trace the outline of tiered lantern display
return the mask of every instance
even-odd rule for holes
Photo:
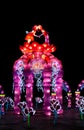
[[[25,41],[23,46],[20,46],[20,50],[21,50],[23,54],[19,59],[15,61],[13,68],[13,86],[14,94],[15,110],[18,114],[19,112],[19,110],[17,106],[17,103],[21,101],[21,94],[24,90],[26,92],[26,96],[25,96],[28,106],[31,107],[33,106],[33,92],[35,85],[37,88],[37,92],[42,91],[43,93],[43,108],[45,112],[46,115],[51,115],[50,104],[50,95],[51,97],[54,92],[56,98],[58,98],[62,105],[62,87],[63,79],[62,81],[63,74],[62,65],[61,61],[56,58],[52,53],[56,50],[56,48],[55,46],[50,44],[49,41],[49,36],[47,32],[43,29],[41,25],[35,25],[32,30],[32,31],[26,34]],[[42,37],[44,38],[44,42],[42,43],[38,42]],[[38,40],[35,40],[36,39]]]

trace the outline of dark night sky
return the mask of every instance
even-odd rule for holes
[[[22,54],[20,50],[19,49],[19,45],[23,45],[23,43],[25,35],[25,31],[31,31],[33,26],[36,25],[41,24],[45,30],[49,33],[50,39],[50,43],[56,45],[57,49],[55,53],[54,54],[56,57],[62,61],[64,73],[63,79],[67,81],[69,84],[72,90],[76,90],[78,84],[83,78],[84,80],[84,61],[83,63],[84,55],[84,50],[83,46],[84,42],[84,27],[83,22],[84,24],[83,15],[83,11],[82,4],[68,4],[67,6],[61,5],[59,3],[59,7],[54,5],[54,2],[51,6],[43,5],[45,4],[38,6],[38,5],[33,8],[32,6],[28,5],[24,4],[20,5],[10,4],[10,6],[4,5],[3,4],[3,8],[0,13],[0,30],[1,34],[0,51],[0,83],[4,88],[5,92],[9,95],[11,93],[12,89],[12,80],[13,76],[12,72],[13,64]],[[42,6],[44,7],[39,7]]]

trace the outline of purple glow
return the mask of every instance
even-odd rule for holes
[[[19,113],[19,109],[17,107],[17,103],[20,102],[21,98],[21,94],[24,90],[26,94],[25,99],[26,97],[26,101],[29,107],[33,106],[33,102],[32,101],[33,96],[34,78],[37,82],[36,83],[36,87],[39,88],[43,88],[44,99],[43,108],[45,110],[45,114],[47,115],[51,115],[50,106],[50,96],[53,91],[56,95],[55,95],[60,101],[62,104],[62,88],[63,78],[62,80],[63,75],[62,68],[62,64],[60,60],[55,57],[55,56],[50,53],[54,51],[49,51],[49,48],[44,48],[44,50],[42,51],[43,45],[39,45],[39,42],[38,45],[30,43],[33,45],[32,46],[29,44],[30,42],[29,41],[33,42],[32,41],[31,39],[27,39],[27,40],[29,43],[25,45],[28,47],[28,44],[30,48],[27,48],[24,47],[21,49],[24,53],[19,59],[14,62],[13,71],[13,86],[14,96],[15,108],[15,112],[16,110],[18,114]],[[44,44],[47,46],[49,46],[49,42],[48,34],[45,39],[45,41],[48,41],[48,43]],[[27,50],[28,49],[28,52],[26,52]],[[61,112],[60,110],[59,114]],[[37,50],[39,51],[36,51]],[[48,51],[45,51],[46,50]]]

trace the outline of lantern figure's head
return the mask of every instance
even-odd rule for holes
[[[32,29],[32,31],[26,34],[25,39],[24,46],[20,46],[20,51],[21,49],[22,53],[26,54],[31,52],[31,53],[36,51],[39,52],[46,52],[44,53],[50,52],[50,53],[55,51],[56,49],[57,48],[53,45],[50,45],[49,40],[49,36],[47,32],[45,31],[41,25],[35,25]],[[42,43],[38,42],[42,39],[40,38],[44,38],[44,40]],[[35,40],[38,39],[38,41]]]

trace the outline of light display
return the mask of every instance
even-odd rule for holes
[[[67,98],[68,108],[71,108],[72,103],[71,105],[72,94],[69,84],[65,81],[63,81],[63,87],[62,87],[64,91],[65,91],[67,95],[66,94]]]
[[[22,101],[21,100],[21,94],[23,91],[24,90],[26,92],[25,99],[29,107],[31,107],[34,105],[32,99],[36,97],[33,97],[33,95],[34,87],[36,86],[38,92],[41,90],[43,94],[44,99],[43,100],[43,108],[45,112],[46,115],[51,115],[50,104],[50,97],[54,91],[57,97],[60,101],[62,105],[62,88],[63,78],[62,80],[63,75],[62,64],[60,60],[55,57],[52,53],[55,51],[56,51],[56,47],[52,44],[50,44],[49,40],[49,36],[47,32],[45,31],[41,25],[35,25],[32,29],[32,31],[26,33],[25,40],[23,47],[21,44],[20,49],[23,54],[19,59],[14,62],[13,71],[13,88],[14,94],[15,110],[18,114],[19,112],[19,110],[17,106],[18,102]],[[43,36],[44,40],[42,43],[38,42]]]
[[[23,121],[26,121],[27,119],[28,123],[28,127],[30,127],[30,116],[35,115],[36,111],[31,107],[28,107],[26,102],[22,101],[24,102],[20,102],[17,104],[20,109],[21,113],[23,116]]]
[[[79,83],[81,84],[78,84],[77,90],[75,92],[75,106],[78,107],[78,104],[77,103],[81,95],[82,96],[84,96],[84,94],[82,95],[81,94],[84,88],[84,80],[83,80]]]
[[[82,91],[84,88],[84,81],[83,79],[79,85],[78,83],[78,86],[77,91],[79,88],[79,91]]]
[[[82,119],[84,119],[84,96],[80,96],[79,99],[78,98],[76,102],[78,109],[79,107],[80,117]]]
[[[55,91],[56,93],[55,87],[56,89],[56,77],[58,76],[58,72],[56,67],[55,64],[57,63],[52,63],[52,92],[54,92]]]
[[[55,109],[59,115],[60,110],[62,110],[62,107],[59,100],[56,98],[51,97],[50,100],[51,107],[51,111],[54,112]]]
[[[54,117],[54,124],[56,124],[59,112],[63,109],[62,108],[60,104],[60,101],[56,98],[51,97],[50,99],[51,109],[52,113],[53,111]]]
[[[4,93],[3,95],[2,93],[0,96],[0,120],[4,114],[5,115],[8,110],[9,109],[14,107],[14,104],[13,100],[9,97],[5,97]]]
[[[0,87],[0,98],[6,97],[5,96],[4,90],[1,84]]]

